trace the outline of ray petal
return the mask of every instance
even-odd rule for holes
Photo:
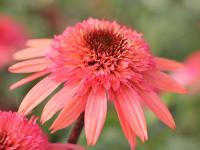
[[[13,57],[14,57],[15,60],[22,60],[35,58],[40,57],[46,56],[47,53],[51,50],[50,46],[45,46],[41,47],[37,47],[27,48],[16,52]]]
[[[13,65],[9,68],[9,71],[15,73],[28,73],[42,71],[46,69],[49,65],[51,62],[51,61],[45,58],[38,58],[36,59],[28,60],[17,63]]]
[[[72,87],[66,86],[64,87],[56,94],[51,98],[44,108],[41,118],[42,123],[44,123],[48,120],[57,112],[63,108],[67,102],[68,101],[72,99],[76,92],[77,88],[77,86]]]
[[[86,106],[85,115],[85,132],[87,140],[88,145],[94,145],[96,142],[99,136],[104,124],[106,116],[107,110],[107,102],[105,89],[103,87],[99,87],[96,93],[92,92],[90,94],[88,98],[88,101]]]
[[[53,132],[58,131],[56,130],[62,129],[68,126],[75,121],[84,110],[85,108],[87,98],[83,96],[84,97],[73,97],[71,100],[67,101],[67,102],[57,118],[54,122],[50,128],[52,131]]]
[[[133,131],[140,137],[142,141],[144,141],[148,139],[147,130],[146,122],[145,119],[142,107],[141,106],[140,101],[141,99],[135,91],[130,89],[131,88],[125,88],[119,93],[118,94],[118,101],[121,108],[124,113],[124,116],[129,123]]]
[[[24,78],[21,80],[13,84],[8,88],[11,90],[12,90],[21,86],[34,80],[45,75],[49,73],[49,71],[47,70],[43,70],[45,71],[41,71],[33,74],[25,78]]]
[[[118,104],[118,100],[114,100],[115,109],[116,109],[120,123],[123,131],[126,137],[129,142],[131,149],[131,150],[135,150],[136,146],[136,135],[131,128],[129,124],[125,118],[124,114],[121,108],[119,102]]]
[[[26,46],[31,47],[43,46],[47,46],[51,44],[53,40],[51,39],[33,39],[29,40],[26,42]]]
[[[147,76],[147,77],[149,84],[150,84],[154,87],[158,89],[172,92],[184,94],[187,93],[187,90],[184,88],[176,81],[166,74],[159,71],[156,72],[152,73]]]
[[[23,114],[25,115],[27,114],[40,103],[50,94],[62,83],[57,83],[53,81],[50,77],[47,76],[47,77],[42,80],[33,87],[28,93],[23,100],[18,111],[18,112]]]
[[[185,66],[183,64],[174,60],[166,59],[167,58],[156,57],[155,60],[157,64],[157,66],[159,70],[170,71],[174,71],[178,69],[182,68]]]
[[[143,99],[143,100],[147,106],[151,109],[151,111],[155,113],[160,120],[171,128],[173,128],[173,130],[176,126],[173,118],[170,112],[166,106],[159,97],[158,95],[153,92],[143,93],[145,92],[143,92],[142,91],[141,96]]]

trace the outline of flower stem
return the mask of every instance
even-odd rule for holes
[[[69,136],[68,143],[77,144],[79,138],[81,134],[81,132],[84,126],[84,113],[82,113],[77,120]]]

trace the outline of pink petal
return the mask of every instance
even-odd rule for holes
[[[50,144],[50,149],[48,150],[85,150],[85,148],[81,146],[73,144],[63,144],[57,143],[59,144],[54,143],[56,144]]]
[[[150,92],[146,93],[143,92],[142,91],[141,96],[143,99],[145,103],[152,111],[153,112],[157,115],[160,120],[171,128],[176,128],[176,126],[173,118],[170,112],[166,106],[159,97],[160,96],[157,96],[154,92]]]
[[[14,59],[17,60],[21,60],[30,59],[34,58],[41,57],[45,56],[47,53],[48,52],[51,50],[50,46],[42,46],[44,47],[39,47],[27,48],[19,51],[14,54]]]
[[[82,97],[75,97],[70,100],[66,102],[65,106],[59,115],[50,128],[52,131],[53,132],[54,132],[60,129],[64,128],[68,126],[75,121],[84,110],[85,108],[87,98],[84,96]]]
[[[131,88],[123,88],[121,92],[119,93],[118,94],[118,102],[124,114],[124,116],[129,123],[133,131],[140,137],[142,141],[144,141],[148,139],[146,123],[145,118],[143,112],[143,110],[140,104],[141,99],[135,91],[130,89]]]
[[[171,74],[171,77],[175,80],[180,84],[184,86],[190,85],[194,80],[196,83],[195,79],[196,81],[196,78],[193,73],[192,74],[190,70],[189,72],[186,68],[175,72]]]
[[[85,150],[85,148],[81,146],[73,144],[50,144],[50,150]]]
[[[72,99],[76,92],[77,88],[77,86],[72,87],[66,86],[65,87],[61,89],[58,93],[51,98],[44,108],[41,118],[42,123],[44,123],[48,120],[57,112],[63,108],[67,102],[68,101]]]
[[[21,86],[34,80],[45,75],[49,73],[49,71],[47,70],[43,70],[45,71],[41,71],[31,75],[15,83],[11,85],[9,89],[12,90]]]
[[[46,69],[49,65],[51,62],[50,60],[43,58],[36,58],[38,59],[34,59],[20,62],[13,65],[9,68],[9,71],[15,73],[28,73],[42,71]]]
[[[156,57],[155,60],[157,64],[157,66],[159,70],[174,71],[178,69],[185,67],[184,66],[182,63],[172,60],[164,58],[158,57]]]
[[[57,83],[53,81],[50,77],[46,76],[48,77],[45,78],[34,86],[28,93],[23,100],[21,104],[18,112],[23,114],[25,115],[27,114],[34,108],[39,104],[50,94],[62,83]]]
[[[147,79],[149,83],[150,84],[154,87],[158,89],[159,89],[172,92],[185,94],[186,92],[187,94],[187,90],[184,88],[176,81],[166,74],[158,71],[151,74],[148,74]]]
[[[33,39],[29,40],[26,42],[26,46],[31,47],[43,46],[47,46],[51,44],[53,40],[51,39]]]
[[[118,116],[118,117],[120,121],[121,126],[124,133],[129,142],[131,149],[131,150],[135,150],[136,146],[136,136],[132,129],[131,128],[129,124],[125,118],[124,114],[121,108],[119,102],[118,104],[118,100],[114,100],[115,109],[116,109]]]
[[[92,91],[90,94],[88,98],[88,101],[86,105],[85,114],[85,132],[87,140],[88,145],[94,145],[96,142],[100,134],[104,124],[106,116],[107,110],[107,101],[105,89],[103,87],[99,87],[98,91],[95,93]]]

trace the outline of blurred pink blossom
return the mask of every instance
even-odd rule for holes
[[[198,51],[191,54],[191,55],[186,58],[185,63],[185,67],[182,69],[177,71],[172,75],[174,79],[178,81],[181,84],[189,87],[191,92],[194,93],[195,93],[200,90],[200,51]]]
[[[0,68],[4,67],[6,65],[12,61],[11,56],[12,58],[12,55],[17,48],[19,48],[24,44],[26,37],[25,29],[20,25],[14,21],[11,17],[5,15],[1,15],[0,13]]]

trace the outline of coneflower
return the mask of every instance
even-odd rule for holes
[[[191,93],[195,94],[195,93],[199,92],[200,88],[200,51],[196,51],[187,57],[185,61],[185,67],[181,69],[178,70],[172,74],[172,77],[181,84],[189,87]]]
[[[29,120],[25,117],[15,112],[4,112],[0,111],[0,150],[84,150],[82,147],[73,145],[74,144],[52,144],[48,142],[48,138],[47,137],[42,131],[39,127],[36,122],[36,117],[33,117]]]
[[[12,59],[12,56],[15,50],[18,49],[24,45],[26,37],[25,30],[22,26],[17,23],[16,22],[14,19],[8,16],[1,14],[0,15],[0,68],[4,67],[10,63],[11,63]]]
[[[142,35],[131,29],[114,22],[103,20],[93,19],[91,18],[71,27],[67,27],[64,32],[53,39],[34,39],[27,42],[28,48],[16,53],[14,59],[22,61],[8,68],[10,71],[16,73],[35,73],[24,79],[14,84],[9,88],[14,89],[37,78],[47,75],[46,77],[33,87],[25,97],[18,111],[25,115],[29,113],[48,96],[61,85],[65,85],[49,100],[44,109],[41,118],[43,123],[50,119],[56,112],[61,111],[51,128],[54,131],[64,128],[72,124],[79,116],[83,112],[85,112],[85,131],[88,145],[94,145],[99,137],[105,121],[107,109],[107,101],[109,100],[114,103],[122,128],[133,150],[135,146],[135,135],[139,136],[144,142],[148,138],[145,118],[143,112],[143,105],[149,107],[159,118],[163,122],[171,128],[175,128],[174,120],[169,111],[154,90],[158,89],[178,93],[186,93],[185,89],[181,87],[178,83],[162,71],[171,71],[183,66],[176,61],[155,57],[151,53],[148,44],[143,40]]]

